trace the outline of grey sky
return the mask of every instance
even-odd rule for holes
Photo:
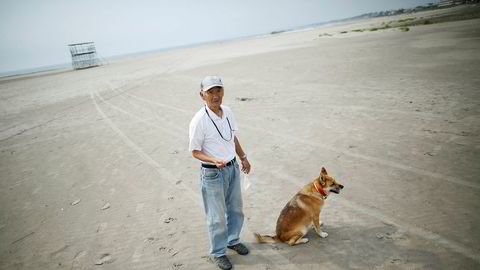
[[[67,44],[88,41],[94,41],[100,56],[104,57],[203,42],[265,33],[309,24],[354,16],[373,11],[413,7],[433,2],[435,0],[366,0],[362,1],[348,0],[325,1],[315,0],[177,0],[166,1],[140,0],[135,1],[113,0],[0,0],[0,72],[24,69],[70,62],[70,57]]]

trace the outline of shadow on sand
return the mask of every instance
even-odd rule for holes
[[[479,266],[476,262],[461,255],[445,249],[441,257],[439,254],[442,248],[433,246],[425,240],[416,238],[394,226],[385,224],[384,226],[367,228],[358,226],[342,227],[322,226],[323,230],[329,233],[328,238],[322,239],[311,229],[306,236],[311,240],[307,243],[291,247],[284,243],[272,244],[247,243],[252,253],[246,257],[229,254],[234,264],[238,265],[264,265],[264,269],[275,269],[287,261],[301,269],[438,269],[475,269]],[[421,242],[414,245],[410,244],[417,241]],[[431,252],[433,248],[436,253]],[[263,269],[257,266],[256,269]],[[423,240],[425,248],[422,244]]]

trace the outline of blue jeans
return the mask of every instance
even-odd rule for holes
[[[216,257],[225,255],[227,245],[231,246],[239,243],[239,237],[243,224],[244,219],[243,208],[243,203],[240,182],[240,172],[238,163],[236,161],[231,165],[222,169],[214,168],[205,168],[201,167],[201,188],[205,213],[207,218],[208,233],[210,248],[209,254]]]

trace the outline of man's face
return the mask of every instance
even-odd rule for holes
[[[206,103],[209,108],[219,108],[222,103],[223,98],[224,94],[224,91],[222,87],[214,87],[206,91],[202,92],[201,96]]]

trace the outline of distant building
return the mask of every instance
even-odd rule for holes
[[[85,43],[68,44],[72,59],[72,65],[74,69],[81,69],[99,66],[99,63],[94,43],[92,42],[83,42]]]

